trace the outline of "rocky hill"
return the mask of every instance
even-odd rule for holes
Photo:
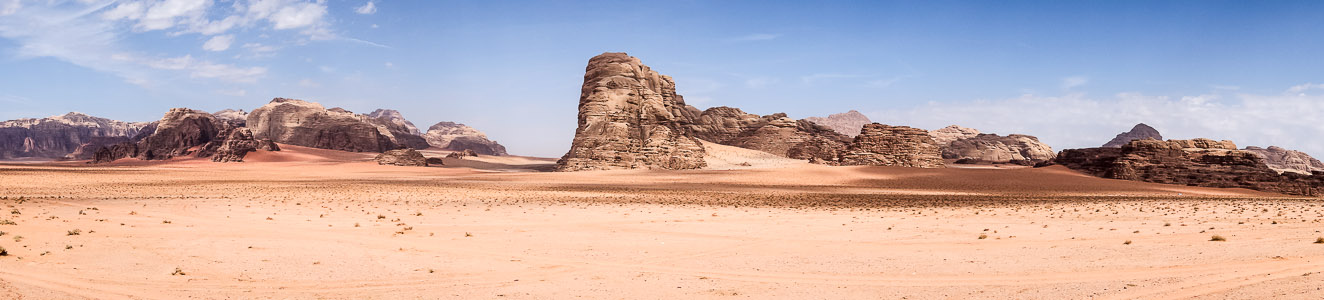
[[[300,100],[283,98],[275,98],[270,103],[250,112],[247,118],[247,126],[257,139],[270,139],[276,142],[316,148],[358,152],[380,152],[400,148],[402,144],[398,142],[389,130],[379,129],[378,124],[371,121],[369,117],[352,113],[343,109],[329,110],[317,103]]]
[[[558,171],[621,169],[695,169],[704,167],[704,149],[698,139],[689,135],[684,126],[688,123],[686,102],[675,92],[675,84],[669,76],[661,75],[641,63],[639,59],[620,53],[605,53],[591,58],[586,68],[579,102],[578,125],[570,150],[558,161]]]
[[[831,114],[826,117],[809,117],[804,119],[810,122],[828,127],[837,132],[852,138],[859,134],[863,127],[868,124],[873,123],[867,116],[855,110],[851,110],[844,113]]]
[[[366,115],[367,120],[388,132],[395,143],[414,149],[425,149],[431,146],[426,139],[420,135],[418,128],[411,122],[404,118],[400,111],[385,109],[378,109]]]
[[[805,120],[794,120],[781,113],[762,116],[746,113],[739,109],[724,106],[710,108],[704,111],[696,118],[688,121],[686,127],[692,135],[706,141],[727,145],[762,151],[785,157],[818,161],[834,161],[840,151],[850,142],[850,138],[827,127]]]
[[[940,146],[943,159],[955,159],[957,163],[1009,163],[1027,165],[1033,165],[1052,160],[1057,156],[1051,147],[1039,141],[1036,137],[1027,135],[1017,134],[1002,136],[995,134],[985,134],[976,129],[952,125],[947,127],[928,132]]]
[[[143,122],[125,122],[90,116],[82,113],[71,112],[64,115],[45,118],[27,118],[0,122],[0,159],[7,159],[28,157],[47,158],[63,158],[67,156],[89,156],[79,149],[86,144],[112,144],[130,140],[151,123]]]
[[[1281,148],[1282,147],[1272,146],[1265,148],[1250,146],[1242,150],[1251,152],[1261,157],[1265,162],[1268,167],[1280,173],[1286,172],[1290,172],[1308,175],[1314,172],[1324,172],[1324,163],[1303,152]]]
[[[474,128],[459,123],[451,122],[440,122],[429,127],[427,132],[423,136],[428,144],[432,146],[447,150],[458,151],[470,150],[478,154],[502,156],[507,155],[506,148],[495,141],[489,140],[486,134]]]
[[[1238,150],[1234,142],[1204,139],[1163,141],[1150,139],[1135,139],[1119,148],[1107,147],[1063,150],[1054,161],[1058,164],[1100,177],[1148,182],[1210,187],[1232,187],[1298,195],[1318,195],[1324,191],[1324,174],[1311,176],[1289,173],[1281,175],[1270,168],[1260,156],[1250,151]]]
[[[1163,140],[1162,135],[1155,129],[1143,123],[1139,123],[1133,127],[1130,131],[1124,132],[1119,134],[1111,140],[1103,145],[1102,147],[1115,148],[1119,148],[1127,144],[1133,140],[1142,140],[1146,139],[1157,140]]]
[[[936,168],[944,166],[939,147],[926,130],[902,126],[893,126],[874,123],[863,126],[861,132],[840,157],[840,165],[867,165]]]

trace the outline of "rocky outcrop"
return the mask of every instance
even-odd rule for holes
[[[705,151],[700,141],[689,133],[685,126],[697,113],[685,104],[682,97],[676,94],[674,81],[668,76],[661,75],[641,63],[639,59],[620,53],[604,53],[589,60],[584,77],[579,104],[578,125],[571,148],[558,162],[557,170],[564,171],[621,169],[695,169],[705,167],[707,163],[703,159]]]
[[[379,128],[377,124],[370,122],[368,117],[342,110],[334,111],[326,109],[320,104],[294,99],[276,98],[269,103],[249,113],[246,126],[251,129],[256,139],[268,139],[281,143],[317,148],[357,152],[381,152],[399,148],[390,132]]]
[[[219,120],[226,122],[237,122],[239,126],[243,126],[247,119],[248,113],[242,110],[228,109],[215,112],[212,114]]]
[[[1263,159],[1268,167],[1280,173],[1286,172],[1290,172],[1308,175],[1314,172],[1324,172],[1324,163],[1303,152],[1294,150],[1290,150],[1275,146],[1264,148],[1250,146],[1242,150],[1254,153]]]
[[[994,134],[979,134],[973,137],[954,140],[940,147],[943,159],[955,159],[970,162],[1010,163],[1026,165],[1031,165],[1052,160],[1057,156],[1052,148],[1040,142],[1036,137],[1027,135],[1013,134],[1006,136],[1001,136]]]
[[[804,119],[806,120],[830,128],[836,132],[853,138],[859,134],[864,125],[873,123],[867,116],[855,110],[851,110],[844,113],[831,114],[827,117],[809,117]]]
[[[242,127],[228,127],[218,135],[218,138],[204,145],[197,155],[200,157],[210,157],[213,162],[242,162],[248,153],[260,150],[267,151],[280,151],[279,146],[270,140],[262,140],[256,139],[250,129]]]
[[[164,117],[160,120],[154,133],[139,142],[137,157],[146,160],[161,160],[190,154],[194,151],[193,147],[201,146],[216,139],[225,126],[210,113],[184,108],[175,108],[167,112]]]
[[[419,134],[419,130],[399,112],[395,110],[382,109],[378,109],[367,115],[368,120],[390,133],[395,143],[411,148],[418,149],[426,149],[430,146],[427,140]]]
[[[419,152],[413,149],[399,149],[395,150],[389,150],[376,156],[374,160],[380,165],[411,166],[428,166],[427,159]]]
[[[840,151],[844,149],[850,138],[827,127],[805,120],[794,120],[781,113],[762,116],[746,113],[737,108],[725,107],[713,107],[704,111],[685,126],[693,136],[705,141],[757,150],[786,157],[825,162],[835,161]]]
[[[1324,190],[1324,172],[1309,176],[1290,173],[1281,175],[1268,167],[1260,156],[1250,151],[1236,150],[1235,144],[1229,141],[1216,141],[1205,139],[1163,141],[1150,139],[1135,139],[1120,148],[1107,147],[1063,150],[1054,161],[1058,164],[1099,177],[1159,183],[1207,187],[1242,188],[1297,195],[1317,195]]]
[[[963,127],[956,125],[951,125],[940,129],[931,131],[929,133],[934,140],[940,145],[945,145],[954,141],[962,139],[972,138],[979,135],[980,131],[976,129]]]
[[[444,165],[444,161],[442,158],[434,157],[427,157],[425,161],[428,166],[440,166]]]
[[[1121,133],[1111,140],[1103,145],[1102,147],[1113,148],[1119,148],[1127,144],[1133,140],[1144,140],[1146,139],[1163,141],[1162,135],[1155,129],[1143,123],[1140,123],[1136,125],[1129,131]]]
[[[860,133],[841,156],[840,165],[847,165],[898,166],[926,168],[938,168],[944,166],[939,147],[926,130],[902,126],[892,126],[873,123],[864,126]]]
[[[96,146],[104,145],[120,138],[131,138],[139,134],[150,123],[136,122],[125,122],[90,116],[82,113],[71,112],[64,115],[45,118],[27,118],[0,122],[0,159],[22,158],[26,157],[55,158],[74,157],[83,158],[98,149]],[[85,148],[85,144],[95,144]],[[75,152],[79,153],[71,156]]]
[[[478,155],[474,150],[467,150],[456,151],[449,154],[445,157],[447,158],[464,159],[464,157],[477,157]]]
[[[506,148],[495,141],[489,140],[485,133],[466,125],[452,122],[441,122],[432,125],[424,135],[424,137],[429,145],[446,150],[458,151],[469,150],[486,155],[502,156],[507,155]]]

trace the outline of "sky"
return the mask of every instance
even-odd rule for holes
[[[659,72],[673,77],[687,102],[698,107],[733,106],[758,115],[785,112],[796,119],[858,109],[876,122],[932,129],[957,124],[990,133],[1034,135],[1055,149],[1095,147],[1142,121],[1158,129],[1168,138],[1230,139],[1244,147],[1276,145],[1324,157],[1324,108],[1324,2],[1318,1],[812,1],[630,1],[154,0],[150,1],[46,0],[0,0],[0,119],[53,116],[73,111],[124,121],[155,121],[173,106],[215,111],[230,108],[252,110],[276,97],[297,98],[364,113],[380,108],[396,109],[422,129],[441,121],[462,122],[483,131],[518,155],[559,157],[568,149],[575,130],[578,99],[586,60],[602,52],[628,52]]]

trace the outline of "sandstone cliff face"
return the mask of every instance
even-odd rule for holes
[[[864,125],[873,123],[867,116],[855,110],[851,110],[845,113],[832,114],[827,117],[813,117],[805,118],[805,120],[830,128],[836,132],[852,138],[859,134]]]
[[[29,118],[0,122],[0,159],[28,157],[53,158],[62,158],[78,152],[75,156],[82,158],[95,151],[95,147],[79,150],[84,144],[92,143],[99,144],[112,143],[114,139],[130,138],[138,134],[149,123],[137,122],[125,122],[95,117],[75,112],[63,115],[37,119]]]
[[[228,109],[215,112],[212,114],[219,120],[227,122],[238,122],[239,126],[243,126],[247,119],[248,113],[242,110]]]
[[[426,139],[419,134],[419,130],[415,127],[413,123],[404,118],[402,114],[395,110],[379,109],[365,116],[369,121],[390,133],[393,141],[397,144],[416,149],[426,149],[430,146]]]
[[[1290,172],[1308,175],[1314,172],[1324,172],[1324,163],[1303,152],[1290,150],[1275,146],[1271,146],[1267,148],[1263,148],[1251,146],[1242,150],[1251,152],[1261,157],[1270,168],[1280,173],[1286,172]]]
[[[622,169],[695,169],[707,166],[703,158],[705,152],[700,141],[689,134],[684,126],[694,113],[675,92],[675,85],[670,77],[661,75],[641,63],[638,59],[622,53],[605,53],[588,60],[579,103],[578,126],[570,150],[558,162],[558,171]]]
[[[935,168],[944,167],[944,162],[941,156],[939,147],[926,130],[902,126],[892,126],[873,123],[864,126],[860,133],[841,156],[840,165],[849,165],[902,166],[906,167]]]
[[[794,120],[781,113],[764,116],[746,113],[737,108],[725,107],[714,107],[704,111],[696,118],[688,122],[687,128],[693,136],[705,141],[762,151],[781,156],[799,159],[808,159],[818,162],[826,162],[835,161],[839,153],[851,139],[827,127],[805,120]]]
[[[1121,133],[1111,140],[1103,145],[1102,147],[1119,148],[1127,144],[1133,140],[1142,140],[1147,139],[1163,141],[1163,138],[1157,130],[1143,123],[1140,123],[1136,125],[1129,131]]]
[[[1006,136],[1001,136],[994,134],[979,134],[973,137],[958,139],[942,146],[942,158],[947,159],[954,159],[981,162],[1012,163],[1031,165],[1052,160],[1057,156],[1052,148],[1042,143],[1035,137],[1026,135],[1014,134]]]
[[[498,156],[507,155],[506,148],[495,141],[489,140],[485,133],[466,125],[452,122],[441,122],[432,125],[424,136],[429,145],[447,150],[458,151],[468,150],[486,155],[491,155]]]
[[[954,141],[962,139],[977,137],[981,132],[976,129],[963,127],[956,125],[951,125],[940,129],[928,132],[939,145],[945,145]]]
[[[344,111],[329,111],[319,104],[296,99],[276,98],[268,104],[252,111],[248,116],[246,123],[257,139],[270,139],[276,142],[316,148],[358,152],[381,152],[399,148],[389,131],[381,129],[363,116]]]
[[[1209,187],[1236,187],[1298,195],[1317,195],[1324,190],[1324,174],[1308,176],[1302,175],[1281,175],[1269,168],[1261,157],[1250,151],[1237,150],[1234,144],[1229,141],[1216,141],[1205,139],[1164,141],[1148,139],[1133,140],[1120,148],[1107,147],[1063,150],[1054,162],[1099,177],[1149,182]]]
[[[194,147],[203,145],[216,139],[225,126],[210,113],[184,108],[175,108],[168,111],[159,122],[154,133],[140,142],[138,157],[147,160],[161,160],[191,154]]]

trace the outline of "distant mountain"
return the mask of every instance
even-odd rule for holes
[[[419,149],[425,149],[431,146],[426,139],[420,135],[418,128],[411,122],[404,118],[399,111],[387,109],[378,109],[366,115],[370,122],[387,129],[393,138],[397,143],[410,148]]]
[[[1130,131],[1121,133],[1111,140],[1103,145],[1102,147],[1109,148],[1119,148],[1127,144],[1133,140],[1142,140],[1146,139],[1159,140],[1163,140],[1162,135],[1155,129],[1143,123],[1139,123],[1133,127]]]
[[[1263,158],[1268,166],[1278,172],[1291,172],[1310,175],[1313,172],[1319,172],[1324,171],[1324,163],[1303,152],[1281,148],[1282,147],[1272,146],[1265,148],[1250,146],[1242,150],[1251,152]]]
[[[817,124],[826,126],[837,132],[850,137],[854,137],[859,134],[864,126],[873,122],[865,115],[855,110],[851,110],[844,113],[831,114],[827,117],[809,117],[804,119]]]
[[[140,131],[152,124],[145,122],[126,122],[90,116],[75,111],[64,115],[41,118],[27,118],[0,122],[0,159],[7,159],[28,157],[45,158],[63,158],[72,154],[85,144],[94,143],[115,143],[130,139],[138,135]]]

